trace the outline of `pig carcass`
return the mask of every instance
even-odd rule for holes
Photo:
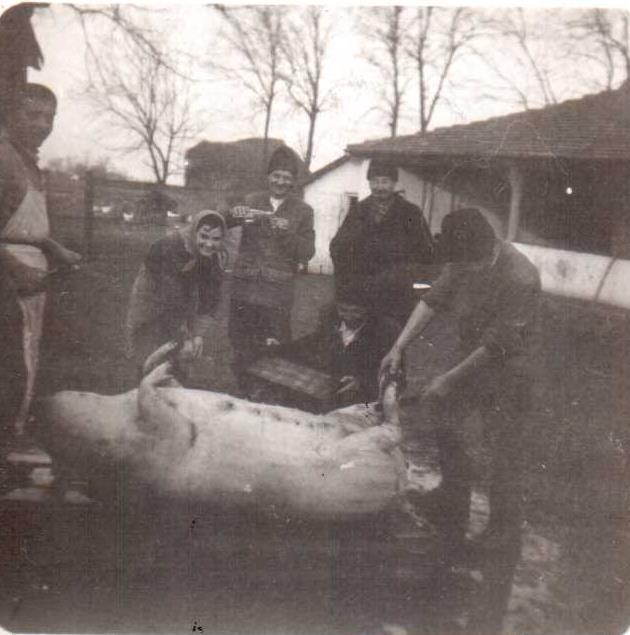
[[[44,403],[48,450],[57,464],[69,465],[81,472],[96,471],[115,480],[122,472],[129,479],[142,483],[158,493],[202,503],[255,506],[260,510],[271,509],[301,516],[344,520],[381,512],[394,503],[406,484],[405,463],[399,447],[401,438],[396,398],[396,384],[390,384],[384,391],[382,412],[377,413],[363,405],[318,415],[279,406],[254,403],[223,394],[170,386],[169,364],[162,364],[145,377],[137,390],[114,396],[65,391],[55,394]]]

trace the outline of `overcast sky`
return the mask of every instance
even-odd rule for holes
[[[94,160],[107,156],[112,167],[120,168],[133,178],[151,180],[151,174],[140,156],[124,154],[111,145],[111,137],[102,122],[97,121],[79,90],[85,78],[83,35],[76,17],[63,5],[53,5],[47,9],[37,11],[33,24],[45,58],[42,71],[30,71],[29,79],[50,85],[59,96],[59,107],[55,130],[42,149],[43,162],[54,157],[73,157]],[[328,52],[326,72],[329,82],[335,86],[336,107],[322,115],[319,121],[312,169],[316,169],[341,155],[348,144],[387,135],[387,117],[378,110],[377,80],[365,59],[364,46],[352,28],[352,12],[327,6],[337,29]],[[154,18],[177,45],[188,52],[195,61],[190,70],[198,80],[195,86],[198,108],[207,124],[197,140],[227,141],[262,134],[263,120],[261,113],[254,108],[249,95],[240,86],[220,80],[209,71],[207,60],[218,54],[217,33],[222,26],[215,12],[208,7],[172,5],[161,10]],[[478,79],[485,71],[476,60],[470,58],[458,63],[461,89],[453,103],[438,110],[432,127],[462,123],[505,113],[518,109],[515,103],[481,98]],[[271,136],[281,138],[298,150],[303,150],[307,119],[290,109],[286,103],[279,103],[272,122]],[[399,133],[411,133],[417,130],[416,116],[410,105],[400,128]],[[587,81],[577,81],[567,92],[569,97],[592,91]],[[545,14],[540,12],[540,27],[545,27]],[[553,30],[549,30],[549,51],[553,44]],[[476,77],[472,85],[465,79]]]

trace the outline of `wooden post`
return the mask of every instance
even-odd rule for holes
[[[508,167],[508,176],[510,187],[511,196],[510,201],[510,206],[506,239],[513,242],[516,239],[520,223],[521,209],[521,205],[523,193],[524,175],[522,171],[516,163],[510,163]]]
[[[94,206],[94,177],[92,171],[87,171],[85,177],[84,204],[84,253],[86,258],[92,257],[93,247]]]

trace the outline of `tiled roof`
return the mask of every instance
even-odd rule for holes
[[[306,185],[318,179],[326,174],[331,171],[344,164],[352,158],[347,154],[341,156],[335,160],[327,164],[321,168],[309,175],[302,183],[302,185]]]
[[[603,159],[630,160],[630,82],[626,82],[621,88],[587,96],[538,109],[521,112],[463,125],[439,128],[429,132],[369,141],[348,146],[347,151],[352,155],[396,158],[426,156],[527,158],[558,157],[577,159]]]

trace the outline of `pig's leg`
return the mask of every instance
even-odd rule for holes
[[[178,411],[176,405],[163,397],[159,390],[160,386],[171,385],[173,379],[170,373],[170,364],[166,363],[157,367],[143,379],[139,387],[138,396],[139,419],[138,424],[139,429],[146,434],[156,437],[158,441],[164,442],[163,448],[176,455],[183,455],[193,446],[197,435],[196,425]]]

